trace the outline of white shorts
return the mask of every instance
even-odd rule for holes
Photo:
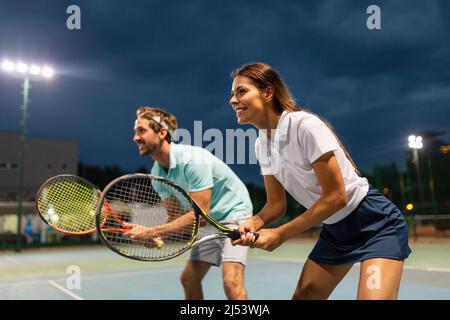
[[[248,247],[246,246],[232,246],[230,238],[217,238],[219,239],[210,240],[195,246],[191,250],[189,259],[195,261],[200,261],[208,263],[215,266],[220,266],[222,262],[238,262],[245,266],[247,261]],[[236,218],[229,218],[219,222],[223,225],[232,228],[237,228],[238,225],[252,216],[240,216]],[[198,235],[198,239],[200,239],[206,235],[217,233],[217,229],[209,224],[199,229]]]

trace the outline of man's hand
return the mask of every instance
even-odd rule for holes
[[[127,228],[128,226],[129,230],[124,233],[124,236],[134,240],[151,240],[159,236],[161,232],[157,232],[156,228],[141,226],[143,225],[128,223],[124,223]]]

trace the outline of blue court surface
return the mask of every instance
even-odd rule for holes
[[[23,299],[84,299],[91,300],[114,299],[147,299],[151,300],[184,299],[179,277],[188,253],[166,262],[143,262],[131,260],[118,255],[99,245],[86,247],[26,250],[20,253],[0,251],[0,300]],[[271,253],[256,249],[250,250],[249,259],[246,271],[246,285],[250,299],[290,299],[295,287],[305,260],[314,243],[310,241],[288,243]],[[413,252],[407,261],[403,276],[399,295],[399,299],[450,299],[450,243],[445,243],[410,244]],[[333,293],[330,299],[355,299],[359,275],[359,265],[355,265]],[[206,299],[225,299],[221,281],[221,269],[213,267],[203,281],[204,295]]]

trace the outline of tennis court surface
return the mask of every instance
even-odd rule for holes
[[[105,299],[121,299],[176,300],[184,298],[179,278],[184,262],[188,256],[187,252],[180,257],[164,262],[142,262],[123,258],[100,245],[70,248],[36,249],[16,253],[12,251],[0,251],[0,300],[25,299],[53,299],[57,300],[72,299],[100,300]],[[246,285],[250,299],[290,299],[293,292],[304,262],[315,242],[306,240],[304,241],[287,243],[271,253],[256,249],[250,251],[248,264],[246,270]],[[411,247],[413,252],[407,261],[403,276],[399,295],[399,299],[450,299],[450,243],[412,243]],[[207,300],[225,299],[221,278],[221,268],[212,268],[203,281],[204,296]],[[333,293],[330,299],[355,299],[359,274],[359,265],[355,265]]]

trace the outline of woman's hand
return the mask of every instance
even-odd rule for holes
[[[239,229],[238,229],[241,236],[241,238],[236,240],[231,243],[234,245],[239,245],[250,246],[255,241],[254,237],[255,239],[254,233],[256,232],[264,226],[264,222],[260,219],[260,217],[256,215],[245,221],[241,224],[239,225]]]
[[[240,245],[263,249],[268,251],[272,251],[281,245],[284,241],[280,232],[278,228],[273,229],[262,229],[258,231],[259,235],[257,239],[252,234],[248,233],[244,235],[244,239],[240,241]],[[239,241],[241,240],[236,240]]]
[[[259,231],[260,236],[259,237],[254,243],[254,247],[262,249],[269,251],[272,251],[281,245],[284,241],[281,234],[277,228],[273,229],[263,229]]]

